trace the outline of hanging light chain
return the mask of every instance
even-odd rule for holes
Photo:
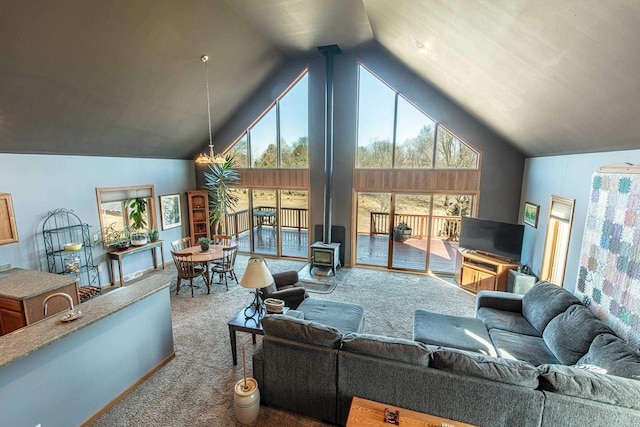
[[[208,74],[208,59],[209,59],[207,55],[202,55],[201,60],[205,65],[206,89],[207,93],[208,121],[209,141],[210,151],[211,151],[210,155],[213,159],[212,129],[211,118],[210,95],[209,83]]]

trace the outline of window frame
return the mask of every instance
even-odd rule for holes
[[[399,170],[418,169],[431,170],[435,169],[440,170],[479,170],[481,162],[481,151],[459,136],[434,118],[383,79],[366,65],[362,60],[358,60],[358,69],[356,99],[356,136],[355,141],[356,145],[354,169],[390,169]],[[391,168],[373,168],[359,165],[358,153],[360,145],[358,132],[359,128],[360,112],[361,74],[361,69],[364,69],[394,92],[394,105],[391,156]],[[409,168],[402,168],[396,167],[396,152],[398,121],[398,114],[399,96],[410,105],[434,123],[433,140],[433,147],[431,163],[431,167]],[[464,168],[456,167],[446,168],[436,167],[436,158],[438,147],[438,136],[440,128],[444,129],[448,133],[473,152],[476,156],[475,167],[469,168]]]

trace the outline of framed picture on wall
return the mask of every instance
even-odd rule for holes
[[[523,221],[524,223],[537,229],[539,210],[539,205],[534,204],[529,202],[525,202],[524,206],[524,210]]]
[[[163,195],[159,197],[160,201],[162,225],[162,229],[165,230],[181,226],[182,225],[181,210],[181,205],[180,194],[172,194],[168,195]]]

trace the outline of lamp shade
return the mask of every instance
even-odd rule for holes
[[[274,279],[269,271],[263,258],[259,257],[251,257],[248,261],[247,266],[240,280],[240,285],[243,287],[253,289],[258,289],[266,287],[273,283]]]

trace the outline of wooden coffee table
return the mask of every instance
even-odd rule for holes
[[[252,333],[252,340],[255,345],[256,342],[256,335],[264,335],[264,332],[261,321],[265,314],[263,313],[260,317],[258,314],[254,313],[252,317],[245,317],[245,310],[243,309],[234,316],[228,323],[232,355],[234,365],[237,365],[237,348],[236,332],[238,331]],[[286,314],[289,310],[289,307],[284,307],[282,314]]]
[[[345,427],[390,427],[395,424],[385,423],[385,408],[393,412],[398,411],[399,416],[400,426],[413,427],[473,427],[472,425],[439,417],[393,406],[356,397],[353,398],[347,422]]]

